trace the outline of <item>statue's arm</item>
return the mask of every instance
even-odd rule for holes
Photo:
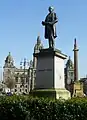
[[[43,20],[42,23],[43,27],[45,24],[45,22]]]
[[[59,21],[57,20],[56,20],[51,23],[53,25]]]
[[[54,21],[52,22],[47,22],[47,16],[44,22],[43,20],[42,23],[43,26],[48,25],[53,25],[58,22],[58,19],[55,12],[54,14],[53,18],[54,16]]]
[[[51,25],[51,22],[48,22],[42,21],[42,25],[44,26],[47,25]]]
[[[48,22],[48,15],[50,14],[48,14],[45,19],[45,21],[42,21],[42,25],[44,26],[50,24],[50,22]]]
[[[58,22],[58,19],[55,12],[54,14],[54,20],[51,24],[53,25]]]

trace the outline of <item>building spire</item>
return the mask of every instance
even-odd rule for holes
[[[40,36],[40,33],[38,31],[38,36]]]
[[[70,55],[69,57],[69,61],[71,59]]]
[[[37,38],[37,44],[40,44],[41,42],[40,35],[38,35]]]
[[[76,38],[74,40],[74,49],[77,49],[77,45]]]
[[[8,55],[9,55],[10,57],[11,53],[10,51]]]

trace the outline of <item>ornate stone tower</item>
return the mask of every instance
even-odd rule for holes
[[[36,68],[37,62],[37,56],[36,58],[35,54],[40,52],[41,49],[43,49],[43,44],[41,42],[40,36],[38,36],[37,39],[37,43],[35,44],[33,56],[33,68]]]
[[[28,71],[28,73],[30,77],[29,76],[30,86],[30,91],[32,91],[35,87],[35,85],[36,81],[35,83],[36,77],[36,72],[37,60],[37,56],[35,56],[37,52],[38,54],[42,48],[43,50],[43,46],[41,42],[40,36],[38,36],[37,39],[37,41],[34,47],[33,60],[32,66],[31,64]]]
[[[7,57],[6,56],[4,68],[11,68],[12,67],[13,69],[14,65],[14,61],[12,57],[10,51]]]
[[[65,85],[66,89],[70,91],[71,93],[71,85],[70,87],[71,84],[74,80],[74,65],[69,55],[69,59],[67,61],[65,69]]]

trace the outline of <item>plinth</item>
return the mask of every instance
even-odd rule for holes
[[[32,93],[34,96],[45,97],[51,97],[57,99],[61,98],[66,99],[70,98],[70,92],[65,89],[64,76],[64,59],[65,59],[68,57],[59,50],[57,49],[48,48],[50,49],[43,49],[38,53],[33,55],[38,58],[37,59],[36,75],[36,85],[35,90],[32,91]]]
[[[78,80],[79,81],[75,81],[73,85],[73,97],[84,97],[83,86],[83,82],[82,82]]]

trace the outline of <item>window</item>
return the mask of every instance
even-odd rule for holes
[[[26,87],[27,89],[27,84]]]
[[[17,89],[15,89],[15,92],[17,92]]]
[[[25,89],[25,92],[27,92],[27,89]]]
[[[28,78],[26,78],[26,84],[28,82]]]
[[[15,88],[17,88],[17,85],[15,85]]]
[[[24,82],[24,78],[22,76],[21,78],[21,82],[23,83]]]
[[[22,88],[22,85],[20,85],[20,88]]]
[[[71,79],[71,83],[73,83],[73,79]]]
[[[18,77],[15,77],[15,81],[18,82]]]
[[[20,91],[21,93],[21,88]]]
[[[73,72],[71,72],[71,76],[73,76]]]

